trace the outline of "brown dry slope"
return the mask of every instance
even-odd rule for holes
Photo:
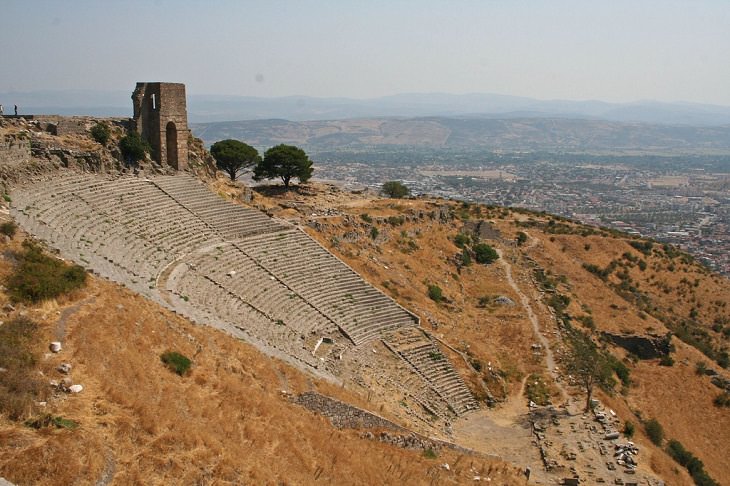
[[[570,304],[561,312],[567,320],[601,340],[601,333],[664,337],[670,330],[684,339],[671,338],[673,366],[661,366],[658,359],[639,359],[621,347],[607,344],[606,349],[629,368],[631,384],[611,395],[599,395],[625,421],[640,422],[655,417],[664,427],[667,439],[676,439],[705,463],[705,469],[717,481],[729,476],[730,415],[727,409],[714,406],[712,401],[722,391],[694,370],[700,361],[726,378],[728,374],[712,359],[722,360],[727,348],[727,304],[730,299],[729,281],[710,273],[671,248],[648,244],[621,234],[589,228],[541,215],[430,200],[369,200],[357,205],[337,203],[307,191],[273,198],[258,197],[256,201],[270,212],[308,224],[311,234],[377,286],[421,316],[425,328],[462,353],[466,361],[455,360],[477,396],[503,399],[517,394],[526,374],[545,371],[544,353],[533,354],[531,345],[539,342],[522,307],[495,304],[498,295],[520,302],[500,266],[459,265],[462,251],[455,243],[455,236],[478,220],[488,221],[501,235],[485,236],[487,242],[501,248],[519,288],[528,298],[542,330],[559,360],[563,356],[562,327],[555,315],[553,295],[566,295]],[[687,473],[662,450],[649,442],[639,425],[636,439],[646,455],[642,460],[672,484],[691,484]],[[428,285],[439,285],[445,298],[440,304],[428,298]],[[519,247],[513,243],[519,230],[529,233],[529,244]],[[305,208],[324,206],[317,213],[292,211],[292,201]],[[609,268],[605,277],[595,274]],[[483,393],[483,384],[489,388],[488,396]]]
[[[295,393],[312,389],[365,406],[363,399],[339,388],[313,380],[289,366],[266,357],[249,346],[213,329],[197,326],[116,285],[93,278],[86,289],[66,298],[36,306],[18,306],[7,319],[22,313],[41,323],[43,339],[36,344],[40,352],[49,340],[55,340],[63,310],[78,306],[64,321],[63,350],[58,354],[46,354],[39,365],[48,380],[62,377],[53,369],[61,362],[72,363],[72,380],[85,386],[80,395],[55,394],[43,411],[79,422],[79,429],[35,430],[4,418],[0,419],[0,475],[18,484],[92,484],[102,479],[111,484],[307,484],[317,481],[326,484],[389,484],[464,483],[475,475],[488,476],[499,484],[525,484],[518,471],[503,463],[441,450],[437,458],[360,437],[360,432],[334,429],[327,421],[291,403],[282,390]],[[164,368],[159,355],[167,350],[176,350],[194,359],[191,375],[181,377]],[[0,268],[7,274],[11,263],[3,258]],[[440,466],[449,462],[449,471]],[[17,239],[9,247],[17,249]]]

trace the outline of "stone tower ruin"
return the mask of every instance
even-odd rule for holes
[[[188,164],[188,138],[190,133],[187,123],[185,84],[180,83],[138,82],[132,95],[133,105],[133,119],[136,131],[151,144],[153,157],[158,163],[180,170],[186,169]]]

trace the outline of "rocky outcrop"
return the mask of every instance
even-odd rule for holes
[[[602,337],[606,340],[617,346],[621,347],[641,359],[655,359],[669,354],[671,349],[671,332],[663,336],[655,335],[639,335],[615,334],[607,332],[603,332]]]
[[[481,220],[475,221],[466,221],[461,232],[474,235],[473,236],[480,240],[497,240],[501,239],[501,233],[487,221]]]

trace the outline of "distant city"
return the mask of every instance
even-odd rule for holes
[[[422,151],[376,151],[358,152],[322,152],[313,156],[317,162],[315,175],[318,179],[338,181],[348,187],[366,186],[377,191],[386,180],[401,180],[413,193],[490,204],[526,208],[568,217],[588,224],[604,226],[679,246],[710,268],[730,277],[730,162],[726,156],[624,156],[518,153],[445,153]]]

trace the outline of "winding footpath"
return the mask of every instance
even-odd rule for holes
[[[545,352],[546,365],[553,378],[554,382],[559,388],[562,398],[566,399],[568,396],[561,384],[557,370],[554,355],[547,339],[541,331],[539,320],[530,303],[530,300],[520,288],[515,281],[512,274],[512,267],[509,261],[504,256],[502,249],[496,249],[500,257],[498,261],[504,270],[505,276],[509,285],[518,296],[521,304],[525,310],[533,328],[533,332]],[[527,248],[532,248],[540,241],[530,236],[530,243]]]

